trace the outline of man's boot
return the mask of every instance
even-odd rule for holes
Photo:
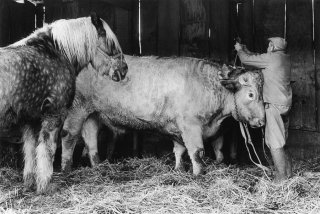
[[[291,159],[284,149],[285,148],[281,148],[277,149],[270,149],[272,157],[276,171],[275,174],[275,182],[279,182],[285,180],[290,177],[292,176],[292,172]]]

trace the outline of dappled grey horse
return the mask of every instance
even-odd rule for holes
[[[0,128],[9,130],[17,124],[24,126],[23,133],[25,164],[23,175],[25,187],[29,189],[36,185],[38,193],[45,192],[53,174],[53,158],[55,153],[57,137],[67,113],[67,109],[71,106],[75,93],[75,78],[81,70],[89,64],[96,70],[95,74],[102,76],[110,76],[111,81],[118,81],[124,77],[127,71],[126,66],[119,43],[108,25],[95,14],[90,17],[66,20],[60,20],[37,30],[29,36],[11,45],[0,49]]]

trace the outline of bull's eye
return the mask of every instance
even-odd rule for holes
[[[249,94],[248,95],[251,100],[255,99],[254,98],[254,93],[253,92],[249,92]]]

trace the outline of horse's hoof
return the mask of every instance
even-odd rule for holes
[[[37,193],[38,195],[45,194],[52,194],[56,192],[57,192],[57,191],[59,187],[57,184],[51,183],[49,184],[48,184],[46,188],[37,189]]]
[[[34,186],[24,186],[23,191],[25,193],[30,192],[34,192],[35,190]]]
[[[32,173],[28,174],[24,177],[24,188],[23,190],[24,192],[33,191],[35,190],[35,181],[34,174]]]

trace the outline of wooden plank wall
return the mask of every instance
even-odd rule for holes
[[[176,55],[180,55],[180,0],[160,0],[158,7],[158,51],[157,55],[164,56]]]
[[[203,58],[208,56],[209,52],[208,39],[209,8],[207,4],[206,6],[207,1],[203,0],[182,0],[180,3],[180,31],[181,29],[180,36],[181,34],[180,43],[180,55],[186,56]]]
[[[27,36],[34,31],[35,27],[35,6],[29,2],[23,3],[25,4],[20,4],[10,0],[1,0],[0,3],[0,47],[5,46],[12,43],[17,41]]]
[[[299,0],[287,2],[287,31],[288,51],[291,57],[292,80],[297,81],[293,84],[294,102],[292,110],[291,123],[292,128],[315,131],[317,127],[316,121],[317,115],[316,116],[315,93],[315,68],[313,62],[312,23],[312,6],[311,1]]]
[[[141,44],[143,48],[142,51],[144,55],[154,55],[158,53],[158,19],[159,1],[162,1],[160,0],[142,0],[141,3]]]
[[[236,19],[229,18],[232,14],[229,10],[231,4],[229,1],[221,0],[209,0],[209,4],[207,8],[209,8],[207,13],[208,17],[208,21],[210,36],[208,31],[209,43],[208,50],[210,58],[220,61],[227,62],[231,54],[230,50],[232,49],[231,45],[233,41],[229,38],[235,38],[236,34],[232,26],[236,26],[229,22]]]
[[[9,31],[10,27],[9,10],[10,12],[9,5],[9,0],[3,0],[1,1],[0,2],[0,47],[2,47],[8,45],[10,41],[10,36]]]
[[[133,54],[135,49],[136,49],[133,45],[133,18],[134,17],[132,9],[135,1],[132,0],[132,5],[124,8],[113,5],[111,1],[84,0],[45,0],[46,14],[46,22],[49,23],[58,19],[65,18],[76,18],[80,17],[89,16],[91,12],[96,12],[101,18],[105,20],[116,35],[121,45],[124,52],[129,54]]]

